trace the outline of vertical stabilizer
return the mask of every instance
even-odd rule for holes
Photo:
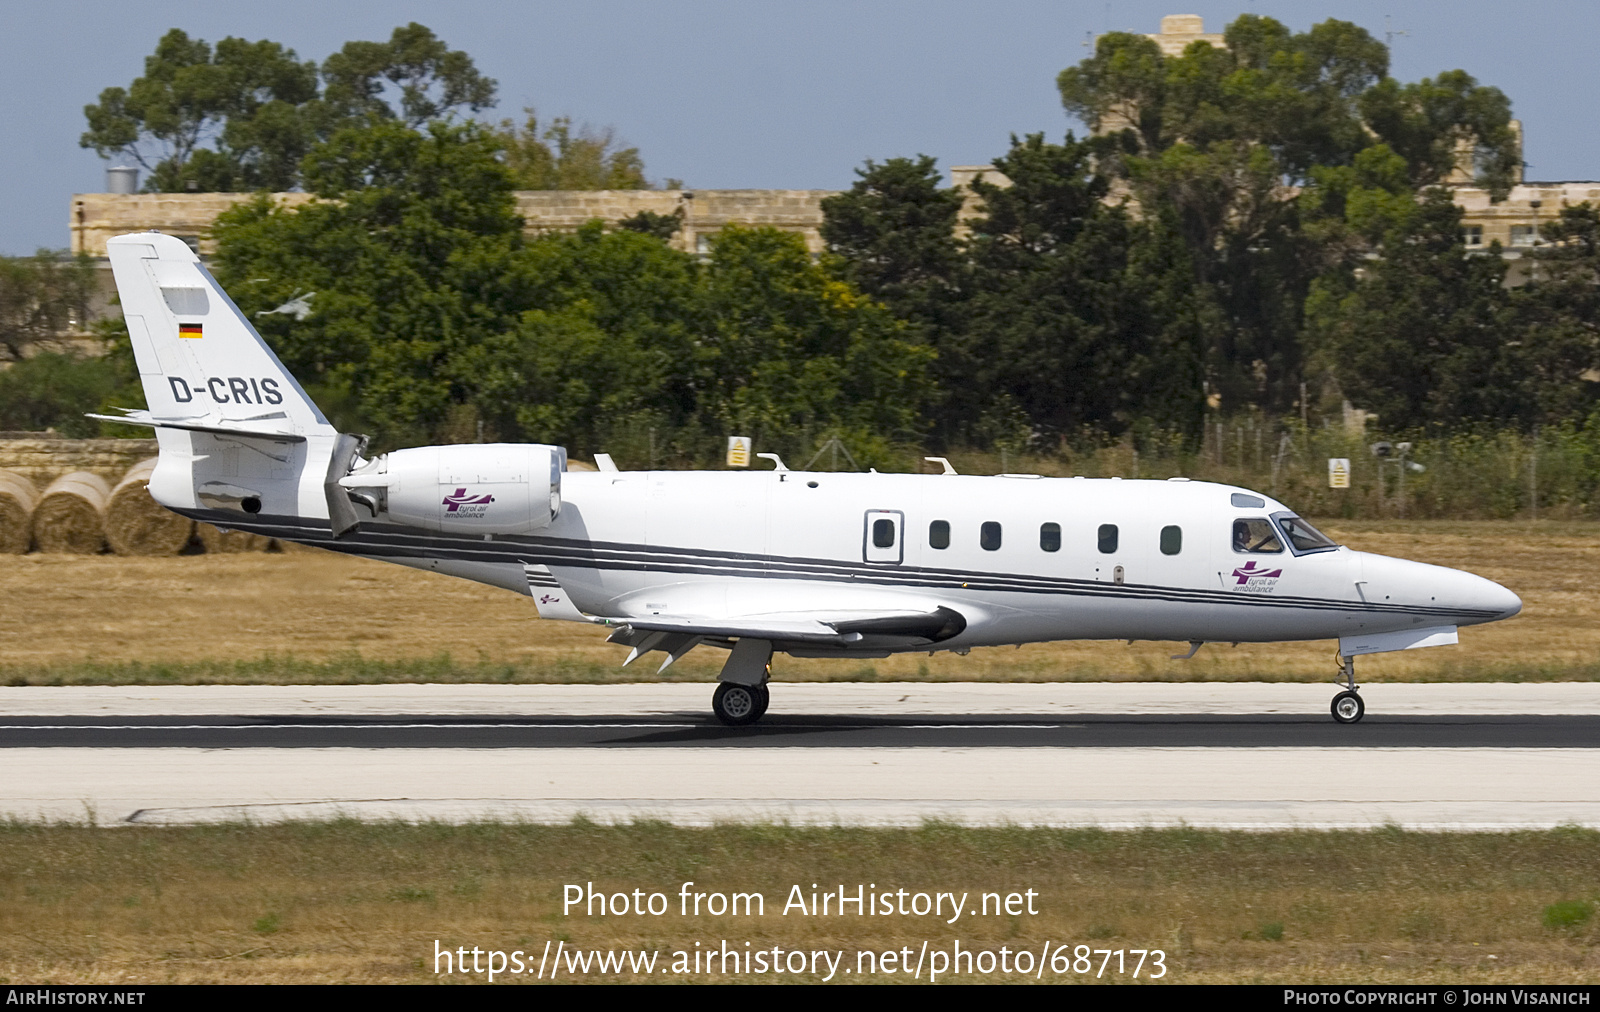
[[[328,516],[323,484],[337,432],[190,248],[177,237],[151,232],[112,237],[106,244],[149,411],[130,414],[129,421],[155,427],[162,452],[149,489],[158,501],[172,508],[313,517]]]

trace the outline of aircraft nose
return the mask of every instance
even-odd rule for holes
[[[1522,609],[1522,601],[1518,595],[1498,583],[1472,574],[1452,572],[1451,588],[1447,595],[1451,601],[1466,610],[1491,613],[1493,616],[1478,621],[1497,621],[1516,616]],[[1440,601],[1447,599],[1441,595]]]
[[[1500,619],[1510,618],[1520,613],[1524,604],[1518,595],[1501,585],[1489,581],[1495,593],[1493,606],[1501,609]]]
[[[1452,620],[1463,625],[1503,620],[1517,615],[1522,610],[1522,601],[1515,593],[1494,581],[1466,572],[1423,563],[1368,555],[1360,556],[1368,601],[1423,605],[1456,613]]]

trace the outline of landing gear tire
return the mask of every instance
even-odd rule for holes
[[[719,684],[713,695],[712,706],[714,714],[721,723],[728,726],[746,726],[758,720],[766,708],[767,696],[764,686],[748,686],[725,682]]]
[[[1345,691],[1337,694],[1333,699],[1331,705],[1331,713],[1336,722],[1344,724],[1353,724],[1359,722],[1364,715],[1364,703],[1358,693],[1353,691]]]

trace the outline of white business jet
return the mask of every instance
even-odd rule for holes
[[[482,582],[533,597],[542,617],[602,624],[635,658],[658,650],[666,667],[700,645],[729,650],[711,706],[726,725],[753,723],[766,711],[771,656],[858,658],[1070,639],[1187,640],[1190,657],[1203,643],[1337,639],[1343,688],[1331,702],[1334,720],[1353,724],[1365,713],[1353,672],[1356,656],[1457,642],[1457,627],[1509,618],[1521,609],[1519,597],[1495,583],[1464,572],[1364,553],[1337,545],[1278,501],[1245,489],[1204,482],[955,475],[800,473],[783,467],[755,472],[620,471],[600,454],[598,472],[569,472],[564,448],[530,443],[412,447],[365,459],[365,440],[333,427],[183,241],[153,232],[114,237],[107,246],[149,408],[109,419],[154,427],[161,454],[148,488],[158,503],[196,520]]]

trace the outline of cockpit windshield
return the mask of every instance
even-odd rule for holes
[[[1295,554],[1302,554],[1337,549],[1337,544],[1306,521],[1292,513],[1281,512],[1272,514],[1272,518],[1278,525]]]

